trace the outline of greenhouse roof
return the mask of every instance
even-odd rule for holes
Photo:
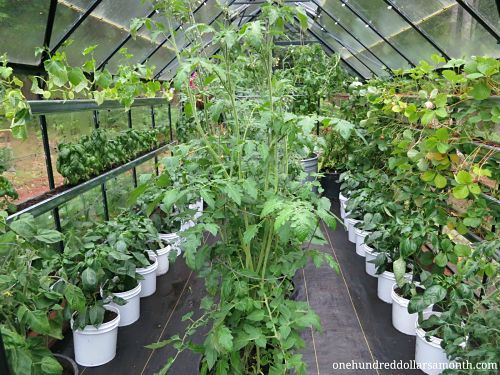
[[[499,0],[313,0],[293,1],[285,0],[286,3],[303,6],[309,22],[307,33],[301,33],[301,40],[288,40],[288,44],[299,44],[305,41],[321,43],[326,52],[339,54],[345,67],[352,73],[364,78],[390,76],[392,69],[411,67],[435,53],[447,58],[461,58],[466,56],[481,55],[500,57]],[[3,42],[0,48],[0,54],[7,53],[11,66],[30,72],[42,71],[41,55],[35,56],[35,48],[46,45],[52,53],[64,47],[70,64],[82,64],[84,57],[80,52],[89,46],[98,45],[93,53],[99,68],[107,67],[112,73],[125,58],[119,52],[123,47],[133,56],[129,63],[143,63],[148,62],[156,67],[155,74],[157,79],[168,80],[175,74],[176,60],[174,52],[167,47],[170,36],[162,40],[155,40],[148,30],[141,28],[136,38],[131,38],[130,23],[133,18],[144,17],[154,19],[160,16],[152,9],[150,4],[135,0],[11,0],[0,2],[0,32]],[[230,21],[239,27],[257,17],[264,0],[205,0],[199,2],[194,12],[196,21],[211,24],[223,20],[224,14],[219,5],[221,3],[229,8]],[[180,47],[189,47],[189,42],[182,31],[183,25],[176,25],[176,41]],[[206,39],[206,49],[209,54],[215,54],[218,48]]]

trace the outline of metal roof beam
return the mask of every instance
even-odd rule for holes
[[[407,15],[401,10],[390,0],[382,0],[393,10],[406,22],[416,31],[428,42],[444,57],[449,60],[450,56],[438,45],[434,41],[429,34],[417,25],[413,23]]]
[[[329,17],[349,35],[358,43],[368,52],[378,61],[383,65],[384,65],[391,76],[395,76],[394,75],[391,68],[382,60],[376,55],[362,42],[353,34],[341,23],[339,19],[335,18],[331,13],[324,8],[318,3],[314,0],[312,0],[315,5],[320,9],[322,13],[324,13]]]
[[[457,3],[461,5],[461,7],[465,9],[467,13],[469,13],[471,17],[472,17],[480,24],[496,39],[498,45],[499,43],[500,45],[500,35],[496,32],[495,28],[488,23],[480,14],[465,1],[461,0],[456,0]]]
[[[52,54],[66,42],[69,38],[83,22],[93,11],[102,1],[103,0],[94,0],[94,1],[84,13],[82,13],[78,19],[74,21],[74,22],[71,26],[61,38],[50,51],[51,55]]]
[[[415,67],[415,64],[404,54],[397,48],[388,40],[367,20],[352,7],[351,6],[347,1],[343,0],[338,0],[356,16],[362,21],[374,32],[385,42],[399,54],[402,58],[408,62],[411,67]]]
[[[50,45],[55,17],[58,3],[57,0],[51,0],[50,3],[49,11],[47,21],[44,37],[43,46],[48,49]],[[42,54],[41,59],[40,66],[42,66],[45,60],[49,57],[47,52],[45,50]]]

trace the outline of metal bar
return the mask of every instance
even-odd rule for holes
[[[242,24],[243,19],[245,16],[246,10],[249,8],[245,8],[242,13],[241,12],[240,18],[238,22],[238,28],[242,27],[241,26],[241,22]]]
[[[171,107],[171,103],[169,103],[168,108],[168,113],[169,125],[170,137],[170,141],[173,142],[173,133],[172,118]]]
[[[315,5],[324,13],[329,17],[350,36],[375,58],[377,60],[383,65],[387,68],[388,73],[392,76],[394,76],[394,75],[391,68],[382,60],[374,53],[362,42],[347,28],[336,18],[327,10],[314,0],[312,0]]]
[[[117,46],[117,47],[98,65],[97,70],[105,69],[104,68],[106,65],[121,48],[132,38],[132,35],[130,31],[129,33]],[[149,13],[146,17],[146,18],[150,18],[157,13],[154,9],[153,11]],[[143,25],[138,29],[140,30],[143,26]]]
[[[125,106],[117,101],[105,101],[103,104],[99,105],[93,100],[70,100],[66,101],[62,100],[29,100],[28,103],[29,104],[33,115],[75,112],[95,110],[114,109],[121,109]],[[163,105],[169,102],[164,98],[136,98],[131,106],[131,107],[135,107],[157,105]]]
[[[275,45],[279,46],[298,45],[315,44],[320,43],[316,40],[306,40],[302,41],[298,40],[293,40],[289,41],[277,41],[276,40]]]
[[[334,40],[351,53],[352,57],[359,61],[366,68],[375,76],[378,76],[366,63],[357,56],[356,55],[351,49],[338,38],[333,34],[328,31],[327,31],[325,27],[315,20],[312,21],[319,26],[323,32],[331,36]],[[340,52],[339,55],[340,57]]]
[[[54,21],[56,13],[58,1],[56,0],[51,0],[50,3],[49,11],[47,21],[47,23],[44,36],[43,46],[47,48],[49,48],[51,40],[54,23]],[[41,65],[42,65],[47,56],[47,52],[46,51],[42,54]]]
[[[57,195],[53,196],[15,213],[7,218],[8,223],[26,213],[30,213],[35,216],[38,216],[57,207],[103,183],[129,170],[138,165],[143,163],[168,150],[172,143],[168,143],[163,145],[156,149],[129,162],[115,168],[105,173],[66,190]]]
[[[155,129],[156,127],[155,113],[154,106],[151,106],[150,109],[151,113],[151,117],[152,129]],[[159,175],[158,162],[158,157],[156,156],[155,155],[154,160],[156,174],[157,176]]]
[[[472,17],[480,24],[496,39],[498,45],[499,42],[500,44],[500,35],[496,32],[495,28],[488,23],[480,14],[465,1],[461,0],[457,0],[455,1],[463,7],[470,15]]]
[[[348,62],[339,55],[333,48],[317,35],[312,30],[308,28],[307,30],[318,40],[319,40],[321,44],[325,47],[332,53],[338,54],[340,57],[341,61],[342,61],[364,81],[366,78],[356,69]]]
[[[141,64],[143,64],[149,59],[170,39],[172,35],[170,33],[167,37],[154,48],[153,48],[141,62]],[[198,6],[193,12],[193,17],[197,13],[206,2],[201,2]],[[178,31],[182,25],[180,25],[175,28],[174,32]]]
[[[7,359],[5,347],[3,341],[2,335],[0,330],[0,372],[1,374],[10,375],[11,373],[9,367],[9,365]]]
[[[40,67],[42,66],[36,65],[32,65],[20,63],[11,62],[7,62],[7,66],[10,67],[17,73],[17,72],[30,74],[36,75],[40,75],[44,73],[45,72],[43,68]]]
[[[50,51],[51,55],[52,54],[63,45],[76,30],[102,1],[103,0],[94,0],[94,1],[84,13],[80,15],[80,17],[76,20],[74,22],[66,32]]]
[[[410,19],[403,11],[399,9],[397,5],[392,2],[394,1],[388,0],[382,0],[393,10],[406,22],[434,47],[442,56],[449,60],[450,56],[438,45],[434,41],[428,33],[418,26],[413,23]]]
[[[104,182],[102,183],[101,184],[101,190],[103,206],[104,216],[106,221],[109,220],[109,216],[108,203],[106,187],[105,182]],[[100,125],[99,118],[99,113],[96,109],[93,112],[93,118],[95,129],[99,129]]]
[[[415,64],[405,55],[398,49],[388,40],[367,20],[353,8],[351,7],[347,1],[343,0],[338,0],[346,7],[355,15],[361,20],[374,32],[385,42],[392,48],[404,59],[408,62],[411,67],[415,67]]]
[[[155,75],[155,79],[158,79],[168,67],[177,57],[175,56]],[[221,10],[217,15],[217,16],[212,19],[208,24],[209,26],[213,24],[223,13],[223,10]],[[235,2],[235,0],[231,0],[228,4],[227,6],[229,7],[230,6]],[[183,49],[188,47],[192,44],[191,43],[190,41],[186,46],[183,47]]]
[[[127,113],[128,125],[129,129],[132,129],[133,126],[132,121],[132,115],[131,110],[128,110]],[[133,168],[132,169],[132,174],[134,186],[135,189],[138,185],[137,184],[137,171],[135,167]]]

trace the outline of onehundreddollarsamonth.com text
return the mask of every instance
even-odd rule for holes
[[[414,360],[409,361],[395,360],[389,362],[385,362],[376,360],[372,362],[359,362],[353,360],[349,362],[333,362],[333,370],[410,370],[414,370],[418,369],[423,370],[429,370],[433,369],[440,370],[450,369],[471,370],[498,370],[498,363],[491,363],[487,362],[474,364],[468,361],[459,362],[455,361],[440,363],[431,362],[427,363],[418,363]]]

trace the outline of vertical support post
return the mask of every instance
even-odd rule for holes
[[[3,341],[1,331],[0,333],[0,372],[1,374],[10,375],[9,365],[7,361],[7,357],[4,344]]]
[[[317,105],[317,114],[320,115],[321,102],[321,98],[322,97],[318,96]],[[317,121],[316,126],[316,133],[318,137],[320,134],[320,123],[321,122]]]
[[[53,170],[51,156],[50,145],[48,133],[46,115],[40,115],[39,120],[40,126],[45,157],[46,168],[48,180],[49,188],[52,191],[55,187],[55,183]],[[56,230],[61,232],[62,230],[60,219],[59,211],[58,206],[52,210],[53,214]],[[60,251],[64,251],[64,246],[61,240],[58,245]]]
[[[107,194],[105,182],[104,181],[101,185],[102,200],[103,202],[104,215],[105,221],[109,221],[109,212]],[[94,125],[95,129],[99,129],[100,124],[99,121],[99,112],[95,109],[93,112],[93,117]]]
[[[154,106],[150,106],[151,114],[152,128],[154,129],[156,128],[155,113]],[[155,171],[157,176],[159,175],[158,162],[158,157],[156,156],[154,157]]]
[[[173,134],[172,121],[171,104],[169,101],[168,110],[169,127],[170,133],[170,142],[173,142]]]
[[[138,185],[137,180],[137,172],[136,167],[133,167],[132,171],[134,187],[135,189]],[[128,118],[128,125],[129,129],[132,129],[132,115],[131,110],[128,110],[127,114]]]

